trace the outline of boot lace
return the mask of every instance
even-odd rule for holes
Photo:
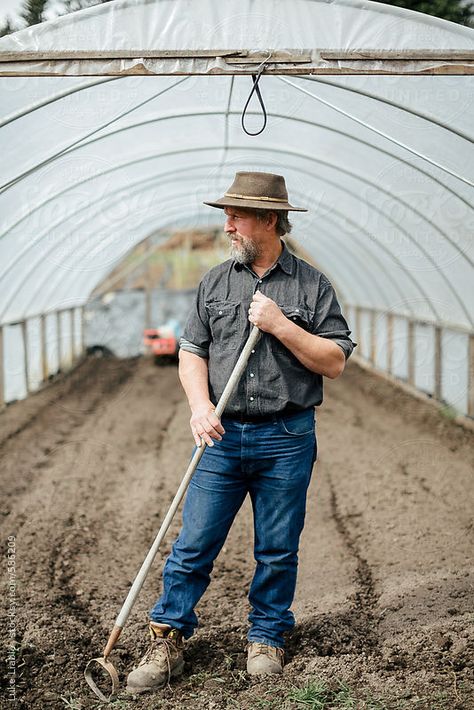
[[[150,645],[143,658],[140,665],[153,661],[158,660],[157,656],[165,655],[167,667],[167,683],[168,687],[171,676],[171,653],[178,651],[175,639],[164,637],[157,637],[150,641]]]

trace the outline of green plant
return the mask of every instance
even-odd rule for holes
[[[302,688],[295,688],[288,696],[288,700],[313,710],[326,710],[328,707],[328,702],[330,701],[331,693],[324,681],[316,680],[311,682]]]
[[[83,706],[84,707],[79,699],[74,699],[74,698],[70,696],[68,701],[67,697],[61,696],[60,697],[61,701],[65,704],[63,705],[70,710],[83,710]]]

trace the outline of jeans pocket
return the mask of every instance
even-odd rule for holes
[[[306,412],[289,417],[282,418],[280,421],[281,426],[284,433],[291,436],[303,436],[314,433],[315,428],[314,411],[311,410]]]

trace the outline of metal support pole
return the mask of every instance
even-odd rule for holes
[[[43,313],[40,317],[40,333],[41,363],[42,381],[45,382],[48,380],[49,375],[49,371],[47,355],[46,324],[46,317]]]
[[[415,382],[415,342],[414,333],[415,323],[412,319],[408,319],[408,340],[407,344],[408,360],[408,383],[414,386]]]
[[[469,335],[468,356],[468,365],[469,369],[468,374],[468,416],[474,418],[474,334]]]
[[[57,361],[58,359],[57,368],[58,373],[61,369],[61,360],[62,356],[61,337],[62,330],[61,323],[61,311],[58,310],[56,313],[57,327]]]
[[[386,313],[387,323],[387,372],[392,375],[393,367],[393,313]]]
[[[439,326],[435,326],[434,337],[435,335],[434,352],[435,359],[434,360],[434,397],[439,401],[441,400],[442,392],[442,328]]]
[[[3,335],[3,328],[4,327],[0,326],[0,409],[5,405],[5,392],[4,385],[5,387],[4,366],[4,358]]]
[[[21,327],[23,344],[24,364],[25,382],[27,396],[30,394],[30,380],[29,373],[28,350],[28,344],[27,321],[24,320],[20,322]]]

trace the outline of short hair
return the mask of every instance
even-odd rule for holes
[[[290,233],[292,229],[292,225],[288,218],[288,211],[279,210],[259,209],[252,210],[255,214],[258,220],[262,221],[266,220],[269,213],[274,212],[277,216],[277,221],[275,226],[276,232],[279,236],[282,236]]]

